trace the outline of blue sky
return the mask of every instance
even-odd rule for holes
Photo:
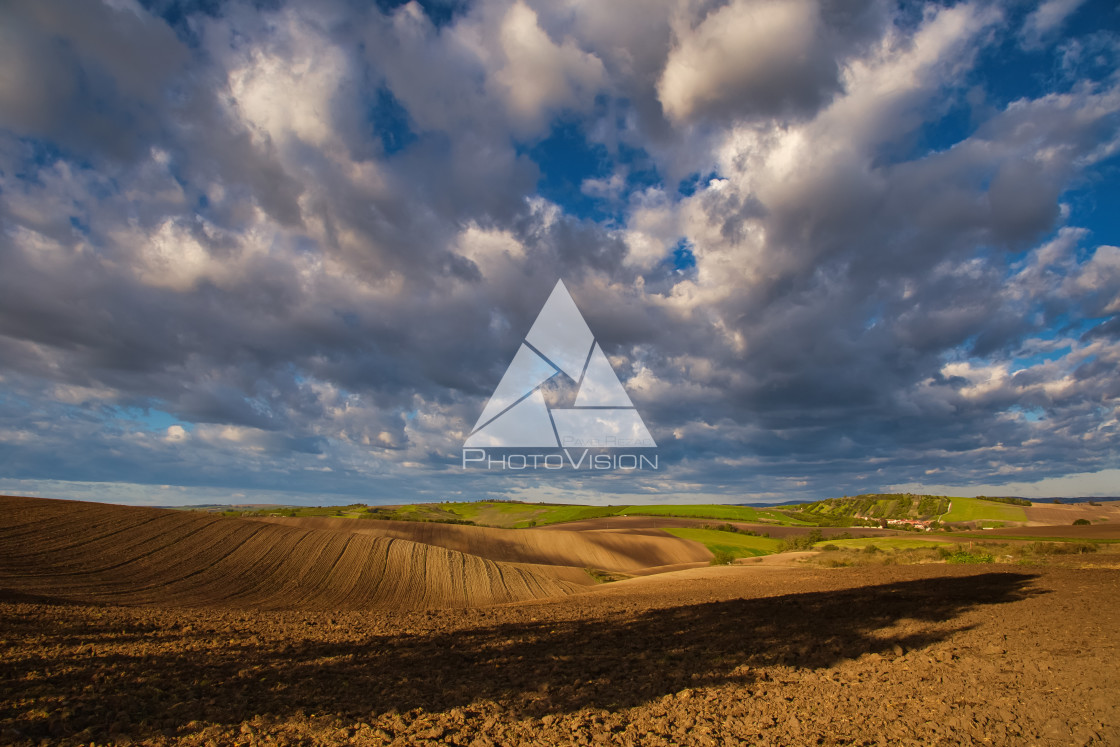
[[[899,489],[954,494],[1097,495],[1120,494],[1120,13],[1114,3],[1085,0],[893,3],[882,0],[687,0],[412,2],[42,2],[0,7],[0,417],[0,492],[140,503],[245,502],[369,503],[498,497],[596,502],[777,501]],[[495,474],[460,469],[460,446],[557,279],[563,279],[659,445],[659,472]]]

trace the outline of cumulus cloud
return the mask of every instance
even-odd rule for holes
[[[603,65],[597,58],[581,50],[570,38],[558,45],[539,27],[536,13],[519,0],[511,6],[501,22],[499,36],[504,62],[494,73],[492,80],[519,127],[535,130],[543,126],[549,114],[565,108],[585,109],[603,81]]]
[[[471,496],[813,496],[907,484],[930,473],[989,483],[998,475],[1025,481],[1101,470],[1116,451],[1120,339],[1120,253],[1107,225],[1083,207],[1120,149],[1120,93],[1115,78],[1081,62],[1043,91],[1000,97],[985,56],[1016,40],[999,7],[977,2],[910,10],[879,1],[538,3],[483,0],[434,17],[417,2],[386,10],[335,3],[222,4],[210,12],[167,13],[123,3],[39,3],[3,7],[0,80],[0,477],[30,493],[42,486],[88,497],[93,483],[138,501],[136,485],[175,485],[213,501],[216,490],[394,500]],[[558,277],[563,278],[657,440],[665,470],[656,476],[571,474],[552,484],[464,473],[455,466],[461,443]],[[1098,37],[1055,40],[1075,4],[1046,3],[1035,12],[1038,47],[1060,69],[1080,49],[1108,47]]]
[[[681,24],[658,85],[661,104],[671,120],[682,123],[700,117],[728,118],[812,112],[840,89],[840,63],[881,23],[881,11],[874,2],[821,3],[816,0],[737,0],[711,12],[695,25],[686,22]]]

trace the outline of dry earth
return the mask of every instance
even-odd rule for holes
[[[201,513],[67,501],[0,497],[0,587],[75,602],[188,606],[213,605],[264,608],[338,609],[462,607],[567,594],[593,582],[583,569],[522,563],[501,563],[432,545],[385,537],[291,527]]]
[[[1120,539],[1120,523],[1106,523],[1104,524],[1073,526],[1069,525],[1051,526],[1029,526],[1009,527],[987,530],[980,530],[956,533],[963,536],[982,538],[1007,536],[1044,539],[1050,537],[1059,537],[1076,540],[1111,540]]]
[[[1094,507],[1088,503],[1064,504],[1047,504],[1036,502],[1031,506],[1024,509],[1028,520],[1028,524],[1033,526],[1044,525],[1068,526],[1078,519],[1086,519],[1095,523],[1101,521],[1110,522],[1114,524],[1120,524],[1120,501],[1103,501]]]
[[[314,575],[324,592],[286,610],[262,610],[262,596],[300,563],[251,563],[238,575],[228,559],[221,577],[236,593],[199,571],[213,600],[194,599],[173,583],[169,602],[152,603],[161,591],[137,575],[140,592],[130,604],[88,604],[86,586],[100,594],[112,566],[138,571],[149,566],[120,560],[151,548],[131,535],[163,518],[145,511],[144,523],[125,523],[116,507],[101,506],[82,516],[91,538],[87,563],[118,546],[118,553],[86,571],[75,565],[74,532],[27,515],[0,521],[0,744],[401,744],[502,745],[516,744],[1017,745],[1120,745],[1119,570],[1074,567],[913,565],[825,569],[761,563],[662,574],[588,588],[565,584],[550,598],[442,609],[398,609],[374,596],[343,595],[350,604],[330,607],[332,574],[353,563],[360,578],[381,568],[339,551],[333,571]],[[304,539],[284,550],[294,557],[332,531],[257,524],[257,531],[295,532]],[[447,585],[451,568],[429,563],[395,565],[393,572],[421,573],[424,584]],[[485,562],[547,577],[549,566]],[[101,517],[127,527],[107,539]],[[40,567],[17,567],[11,558],[35,556]],[[70,547],[70,560],[51,559],[53,546]],[[193,549],[181,558],[184,570],[198,567]],[[192,526],[198,535],[218,530],[204,523]],[[371,553],[385,537],[367,537]]]
[[[596,532],[563,530],[503,529],[425,522],[358,520],[328,517],[263,517],[258,520],[282,525],[400,539],[436,546],[501,562],[531,563],[579,568],[591,567],[608,571],[631,572],[652,567],[702,562],[707,563],[712,554],[700,543],[677,538],[660,531],[646,533],[639,530],[601,531]]]

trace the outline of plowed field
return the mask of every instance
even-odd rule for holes
[[[1120,501],[1102,501],[1099,505],[1093,506],[1086,502],[1073,504],[1051,504],[1037,502],[1025,509],[1026,515],[1031,525],[1063,525],[1068,526],[1078,519],[1086,519],[1096,524],[1103,521],[1115,525],[1120,524]]]
[[[561,568],[523,563],[502,563],[432,545],[381,536],[293,527],[199,513],[76,502],[0,497],[0,588],[69,602],[318,609],[418,608],[474,606],[568,594],[593,581],[581,568]]]
[[[660,531],[645,533],[638,531],[602,532],[517,529],[499,529],[428,522],[357,520],[323,517],[286,518],[270,517],[260,520],[284,525],[401,539],[432,545],[497,561],[569,566],[578,568],[591,567],[608,571],[633,572],[647,568],[708,561],[712,554],[699,543],[677,538]]]
[[[876,565],[829,569],[797,565],[796,554],[774,555],[746,565],[697,568],[588,587],[563,579],[572,566],[507,563],[395,537],[90,504],[4,499],[0,534],[0,744],[301,745],[985,745],[1120,745],[1120,599],[1120,570],[1067,566]]]

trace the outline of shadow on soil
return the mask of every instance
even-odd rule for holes
[[[979,606],[1006,604],[1040,592],[1026,588],[1035,576],[1018,573],[989,573],[956,578],[938,578],[835,591],[708,603],[582,620],[507,624],[441,633],[365,636],[346,642],[323,642],[289,627],[283,640],[225,646],[220,626],[206,632],[183,632],[121,622],[101,623],[61,610],[49,631],[23,631],[10,609],[0,609],[0,624],[9,645],[19,636],[46,634],[46,646],[117,641],[131,637],[154,644],[154,655],[96,655],[0,662],[0,721],[29,737],[64,737],[89,729],[82,736],[100,741],[114,731],[139,739],[175,731],[192,720],[236,724],[255,715],[332,714],[354,722],[391,710],[467,708],[479,699],[497,699],[521,715],[633,706],[681,689],[767,679],[766,667],[777,665],[819,669],[872,652],[892,656],[893,648],[921,649],[964,629],[950,623],[965,611]],[[25,716],[41,704],[34,719]]]

